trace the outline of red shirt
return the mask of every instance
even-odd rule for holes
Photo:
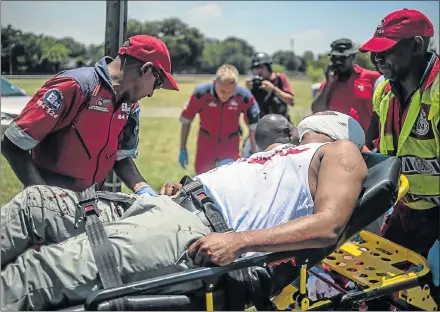
[[[351,116],[359,122],[367,134],[373,111],[372,97],[373,97],[375,81],[382,75],[378,72],[368,70],[354,64],[354,71],[348,81],[338,81],[334,82],[331,91],[328,109],[340,112]],[[321,92],[327,82],[323,80],[318,92]]]
[[[259,119],[260,109],[254,97],[249,90],[237,85],[237,93],[226,102],[222,103],[215,93],[214,81],[196,87],[188,103],[181,114],[180,121],[189,123],[198,112],[200,119],[200,126],[201,130],[214,140],[222,141],[227,140],[234,136],[239,134],[239,117],[242,112],[247,124],[255,126]]]
[[[22,149],[32,151],[32,157],[46,182],[50,185],[54,185],[76,191],[82,191],[95,183],[102,184],[112,168],[116,160],[120,160],[126,157],[135,157],[137,153],[139,118],[139,108],[137,103],[126,103],[116,106],[115,96],[107,66],[110,58],[103,58],[93,67],[86,67],[63,72],[55,76],[45,83],[36,93],[20,114],[6,131],[5,135],[16,145]]]

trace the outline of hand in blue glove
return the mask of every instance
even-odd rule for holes
[[[135,194],[142,196],[158,196],[158,195],[150,185],[146,184],[142,186],[135,191]]]
[[[188,154],[186,148],[184,148],[180,150],[179,157],[179,162],[181,166],[185,169],[188,164]]]

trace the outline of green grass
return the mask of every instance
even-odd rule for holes
[[[198,118],[194,120],[188,140],[189,168],[185,171],[177,162],[179,148],[180,132],[180,124],[177,118],[141,118],[139,153],[138,157],[135,161],[141,173],[158,192],[165,181],[178,181],[184,174],[194,175],[194,159],[196,144],[196,138],[198,130]],[[141,100],[141,107],[183,107],[190,95],[195,85],[205,82],[208,79],[192,78],[184,78],[178,80],[180,92],[160,90],[154,94],[153,98]],[[290,109],[291,120],[296,124],[307,114],[312,100],[310,91],[311,81],[307,80],[293,80],[291,81],[295,96],[295,106]],[[23,189],[21,184],[2,155],[1,164],[1,205],[5,203]],[[31,95],[46,82],[42,79],[17,79],[12,81],[25,90]],[[128,189],[124,187],[124,191],[128,192]]]

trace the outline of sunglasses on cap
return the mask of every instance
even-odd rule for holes
[[[154,85],[154,89],[161,89],[163,87],[164,83],[164,81],[161,74],[160,70],[155,67],[152,67],[152,73],[156,80]]]

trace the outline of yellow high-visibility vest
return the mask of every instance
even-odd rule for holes
[[[383,154],[394,155],[400,158],[402,162],[402,172],[409,180],[409,190],[406,196],[400,200],[412,209],[428,209],[440,205],[440,135],[438,129],[440,119],[438,57],[428,79],[429,80],[436,79],[424,90],[418,89],[412,97],[407,115],[398,138],[393,138],[393,118],[392,113],[388,114],[389,107],[394,96],[388,86],[388,80],[381,83],[377,88],[373,97],[373,104],[380,120],[380,135],[379,152]],[[397,147],[393,145],[396,140]]]

